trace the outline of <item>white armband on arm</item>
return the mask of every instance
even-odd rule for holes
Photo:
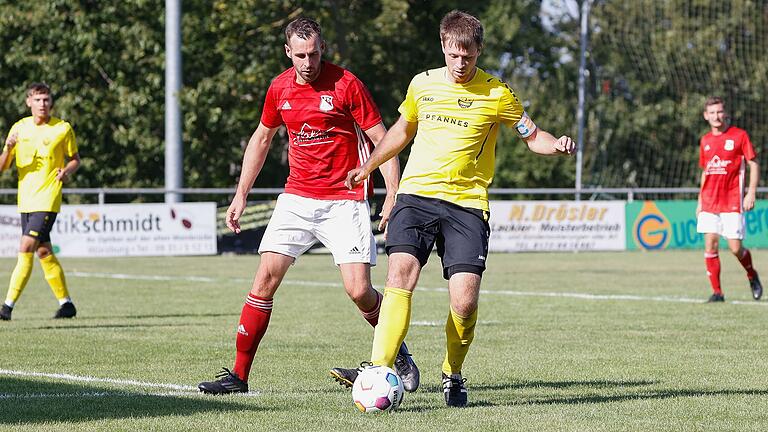
[[[527,112],[523,112],[522,116],[519,121],[515,124],[515,128],[517,132],[521,138],[528,138],[536,131],[537,127],[530,117],[528,116]]]

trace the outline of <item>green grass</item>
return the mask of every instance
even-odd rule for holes
[[[701,251],[652,253],[492,254],[483,285],[477,334],[464,368],[471,405],[465,409],[446,409],[439,386],[439,371],[444,351],[443,325],[448,303],[436,256],[425,269],[415,295],[408,341],[423,374],[420,391],[406,395],[400,411],[379,416],[357,413],[349,393],[327,377],[329,367],[356,364],[369,356],[372,332],[339,286],[340,278],[328,255],[303,256],[289,273],[277,296],[271,324],[254,363],[250,387],[255,394],[217,397],[127,383],[84,382],[71,379],[0,373],[0,430],[80,430],[407,431],[764,431],[768,426],[768,302],[752,302],[743,271],[733,257],[723,254],[725,304],[709,305],[684,299],[706,300],[709,292]],[[62,259],[79,315],[72,321],[50,320],[57,306],[37,266],[10,322],[0,322],[0,369],[193,386],[233,363],[235,325],[259,259],[253,256],[179,258]],[[7,281],[15,260],[0,260],[1,280]],[[105,272],[141,276],[168,276],[164,279],[101,277]],[[374,284],[383,284],[386,260],[374,269]],[[757,250],[753,255],[759,270],[766,255]]]

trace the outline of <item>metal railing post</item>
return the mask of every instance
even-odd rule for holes
[[[586,74],[588,73],[586,67],[586,56],[588,40],[588,21],[590,10],[592,0],[584,0],[582,4],[580,17],[581,21],[580,30],[580,53],[578,83],[578,92],[577,123],[577,139],[576,172],[575,185],[576,193],[575,198],[578,202],[581,198],[583,154],[585,121],[585,98]]]

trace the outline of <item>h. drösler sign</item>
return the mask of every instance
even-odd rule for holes
[[[491,213],[489,221],[491,232],[489,248],[492,252],[556,251],[626,250],[625,201],[491,201],[490,206]]]

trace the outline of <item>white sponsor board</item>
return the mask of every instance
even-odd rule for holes
[[[179,203],[175,204],[120,204],[98,205],[63,205],[50,234],[55,252],[60,256],[76,257],[206,255],[217,253],[216,219],[216,203]],[[16,257],[21,233],[19,213],[16,206],[0,206],[0,257]]]
[[[490,201],[491,214],[489,222],[491,229],[489,249],[494,252],[619,250],[626,250],[625,202],[621,201],[606,202],[584,201]]]

